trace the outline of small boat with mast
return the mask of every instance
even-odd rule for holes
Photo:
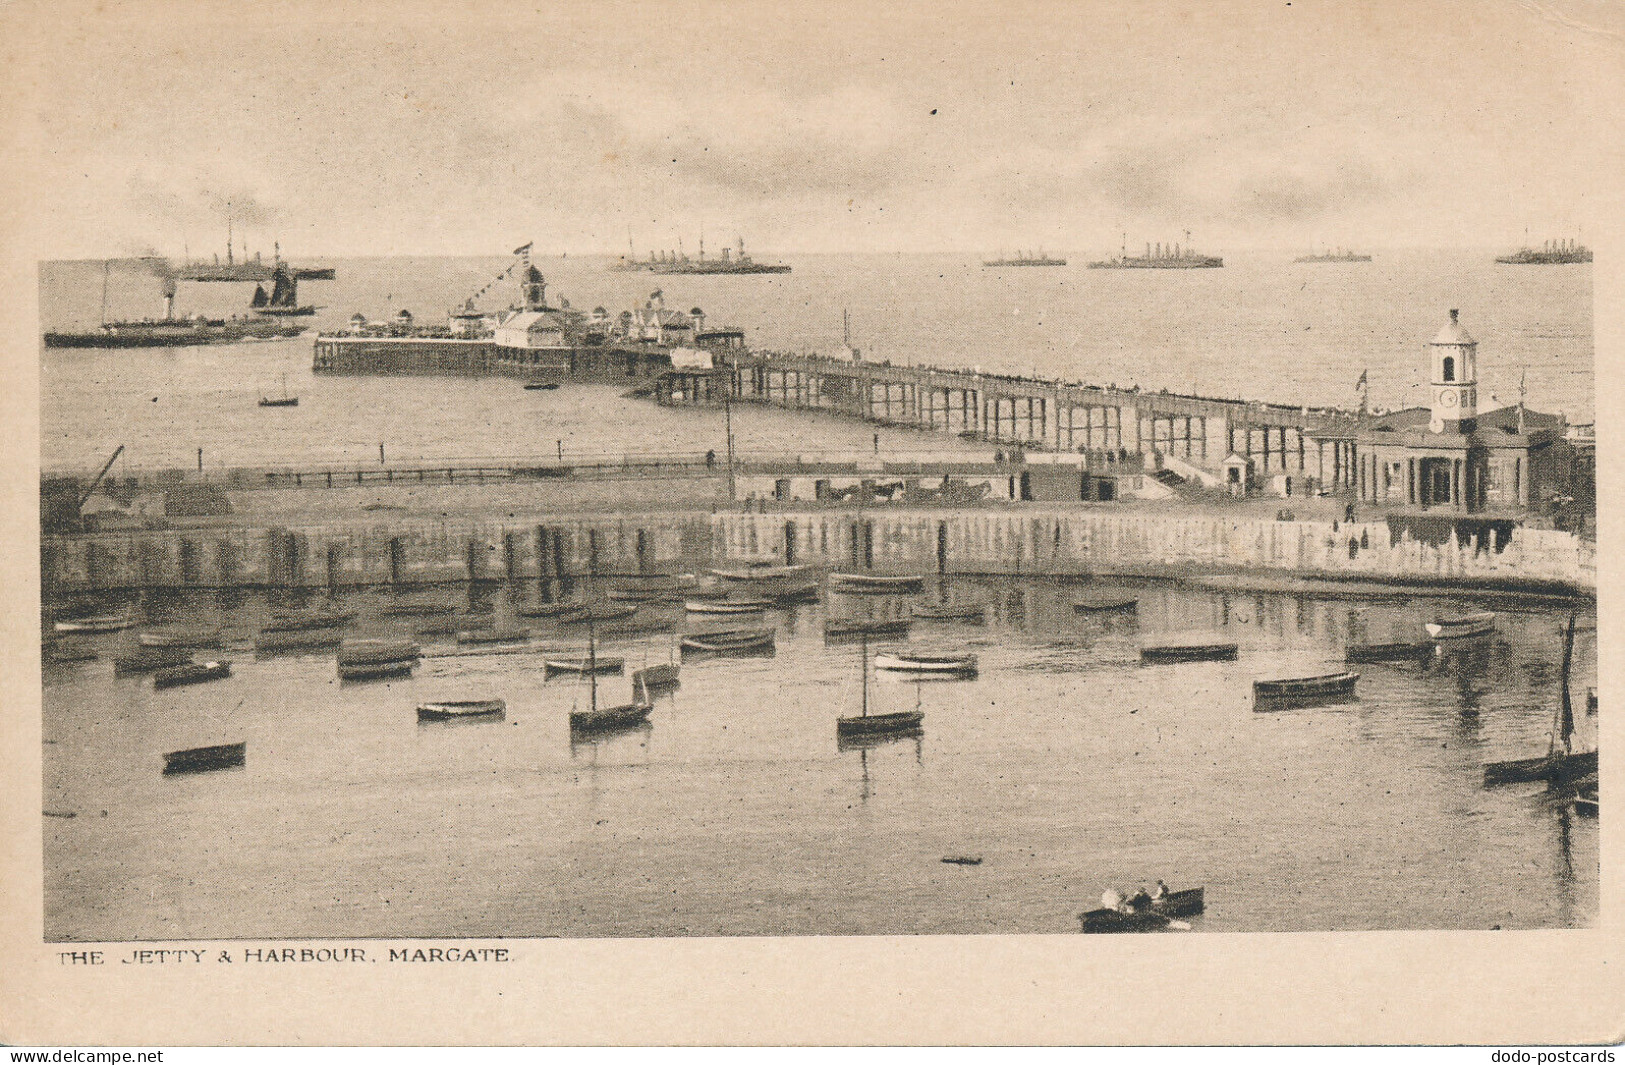
[[[867,635],[861,642],[860,653],[861,695],[860,714],[854,717],[837,717],[837,740],[859,737],[882,736],[908,734],[921,728],[924,714],[920,709],[871,715],[869,711],[869,659]]]
[[[287,375],[284,374],[282,379],[283,387],[283,393],[281,397],[261,397],[258,402],[259,407],[273,408],[292,407],[298,406],[299,398],[289,394],[287,387]]]
[[[604,707],[598,706],[597,691],[597,673],[596,636],[588,614],[588,654],[584,669],[589,685],[589,709],[585,711],[572,711],[569,716],[569,725],[572,736],[599,734],[635,727],[644,723],[653,709],[646,687],[640,683],[634,683],[634,699],[629,703]]]
[[[1570,685],[1576,618],[1571,614],[1564,631],[1559,702],[1554,712],[1548,751],[1544,756],[1489,763],[1484,766],[1483,784],[1487,787],[1505,784],[1545,781],[1552,790],[1583,785],[1588,779],[1594,783],[1598,769],[1598,753],[1596,749],[1577,752],[1573,750],[1574,719]]]

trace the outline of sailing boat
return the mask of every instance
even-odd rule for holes
[[[1561,698],[1554,716],[1548,752],[1545,756],[1486,764],[1484,771],[1484,786],[1545,780],[1553,788],[1577,783],[1598,772],[1598,752],[1594,749],[1588,752],[1573,752],[1572,747],[1574,723],[1571,699],[1570,680],[1576,618],[1572,613],[1564,632],[1561,678]]]
[[[634,688],[641,687],[645,694],[654,689],[676,687],[680,682],[680,666],[673,658],[672,653],[668,655],[669,661],[665,664],[647,665],[647,648],[645,648],[645,666],[634,672],[632,676]]]
[[[318,308],[313,305],[300,306],[297,302],[297,282],[287,266],[279,262],[272,272],[273,290],[267,299],[262,286],[256,286],[256,292],[250,306],[257,314],[277,316],[313,316]]]
[[[608,732],[635,726],[645,722],[653,708],[645,685],[638,679],[634,685],[634,700],[627,704],[600,708],[597,699],[597,670],[596,641],[592,623],[592,615],[589,610],[587,617],[589,646],[586,672],[590,688],[590,709],[586,711],[571,711],[569,718],[570,729],[573,736]]]
[[[285,373],[282,378],[283,386],[283,394],[280,398],[270,397],[260,397],[259,406],[264,407],[292,407],[298,405],[298,397],[289,395],[287,388],[287,377]]]
[[[917,730],[923,721],[923,712],[917,708],[914,710],[872,715],[868,714],[869,694],[868,674],[869,660],[866,634],[861,643],[860,655],[861,687],[861,706],[860,715],[856,717],[838,717],[837,722],[837,738],[892,735],[908,733]]]

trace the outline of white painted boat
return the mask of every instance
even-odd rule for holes
[[[1496,616],[1493,612],[1480,612],[1466,615],[1442,616],[1425,625],[1426,632],[1435,640],[1464,638],[1486,635],[1495,632]]]
[[[975,654],[929,653],[898,653],[875,654],[873,661],[875,669],[924,675],[974,677],[979,669]]]
[[[760,613],[773,604],[769,600],[754,599],[750,600],[692,600],[685,602],[685,610],[690,613],[708,615],[734,615]]]

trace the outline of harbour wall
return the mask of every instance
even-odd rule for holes
[[[1103,575],[1181,576],[1251,574],[1414,585],[1538,590],[1595,594],[1595,545],[1569,533],[1520,527],[1498,545],[1487,535],[1432,543],[1392,532],[1386,523],[1351,524],[1030,507],[1016,510],[914,509],[883,513],[834,510],[553,516],[541,514],[503,520],[406,518],[345,520],[308,524],[175,528],[51,536],[42,542],[42,585],[46,597],[103,589],[242,587],[327,587],[536,579],[678,571],[749,560],[807,563],[825,568],[950,575],[998,574],[1064,577]]]

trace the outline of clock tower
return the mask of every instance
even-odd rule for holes
[[[1476,426],[1477,381],[1476,376],[1476,342],[1460,324],[1458,311],[1452,308],[1449,321],[1429,345],[1431,357],[1431,411],[1430,430],[1435,433],[1472,433]]]

